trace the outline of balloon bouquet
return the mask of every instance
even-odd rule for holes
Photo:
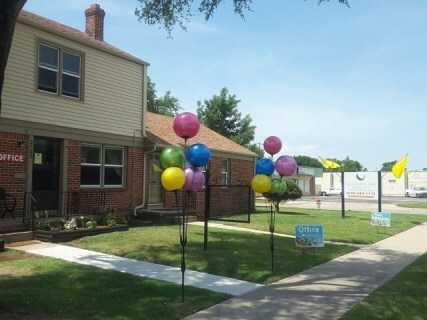
[[[274,244],[275,216],[279,210],[280,196],[284,194],[287,188],[286,182],[282,177],[291,176],[297,171],[297,164],[293,157],[285,155],[281,156],[274,162],[273,159],[274,155],[281,151],[282,145],[281,140],[275,136],[270,136],[265,140],[263,145],[266,152],[270,154],[270,158],[265,158],[259,159],[256,163],[256,174],[251,183],[252,188],[255,192],[263,194],[266,199],[272,204],[274,204],[275,210],[271,204],[268,218],[270,235],[271,267],[273,272],[274,264]],[[275,171],[279,174],[280,178],[270,178]]]
[[[184,139],[184,152],[180,147],[170,146],[165,148],[160,155],[160,162],[164,170],[161,175],[161,182],[164,188],[168,191],[172,191],[175,193],[176,207],[178,207],[178,191],[183,189],[182,214],[180,222],[181,265],[182,279],[182,302],[184,302],[184,276],[186,268],[185,255],[185,249],[187,242],[188,218],[188,213],[194,209],[194,199],[195,193],[201,190],[205,183],[205,177],[202,171],[197,167],[203,167],[209,164],[211,153],[208,147],[201,143],[196,143],[187,148],[187,140],[197,135],[200,128],[200,121],[195,115],[189,112],[185,112],[176,116],[173,122],[173,129],[176,135]],[[190,164],[185,167],[185,159]]]

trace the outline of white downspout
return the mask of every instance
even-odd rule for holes
[[[147,138],[146,131],[146,126],[147,104],[147,88],[148,84],[147,77],[147,70],[148,65],[143,65],[142,72],[142,88],[143,86],[142,95],[142,133],[143,138]],[[135,218],[137,215],[137,210],[142,208],[146,206],[146,199],[145,201],[147,180],[143,178],[142,204],[134,207],[134,212],[133,214]],[[147,155],[152,153],[156,151],[156,144],[153,149],[148,151],[144,154],[143,177],[145,176],[147,168]]]
[[[144,180],[143,184],[142,199],[142,204],[135,207],[134,210],[134,217],[138,216],[137,215],[137,210],[138,210],[145,207],[146,205],[146,192],[147,180],[149,179],[142,179]],[[155,147],[153,149],[146,152],[145,151],[144,157],[143,174],[149,176],[149,171],[147,174],[147,157],[150,153],[151,154],[157,150],[157,146],[153,146]]]

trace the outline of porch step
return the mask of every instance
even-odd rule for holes
[[[27,241],[34,240],[34,232],[32,231],[26,231],[22,232],[16,232],[0,234],[0,240],[3,240],[5,244],[6,243],[10,243]]]
[[[14,220],[10,219],[1,219],[0,222],[0,234],[7,233],[24,231],[28,231],[29,229],[28,224],[24,223],[19,219]]]

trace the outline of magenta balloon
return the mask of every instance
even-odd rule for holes
[[[291,176],[296,172],[297,168],[297,164],[293,157],[285,155],[281,156],[276,160],[275,165],[276,171],[282,176]]]
[[[280,151],[282,147],[282,144],[281,139],[275,136],[269,136],[264,142],[264,149],[268,154],[272,155],[276,154]]]
[[[180,137],[186,139],[194,137],[198,132],[200,128],[200,122],[198,118],[193,114],[189,112],[185,112],[176,116],[173,122],[173,129],[176,134]]]
[[[183,187],[184,190],[189,191],[196,192],[200,191],[203,187],[205,182],[205,177],[202,171],[199,169],[195,167],[188,167],[184,170],[185,176],[185,183]]]

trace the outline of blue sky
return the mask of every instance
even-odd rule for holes
[[[397,160],[409,152],[408,170],[427,168],[427,63],[427,0],[350,0],[351,9],[333,0],[317,6],[317,0],[253,0],[252,12],[247,12],[245,20],[234,14],[229,5],[222,6],[207,24],[200,15],[189,22],[187,33],[177,28],[173,32],[173,39],[168,38],[166,31],[155,26],[150,27],[138,22],[133,10],[140,3],[136,0],[28,0],[24,9],[84,31],[85,19],[83,11],[96,1],[106,12],[104,40],[150,63],[149,74],[160,96],[168,90],[180,101],[184,111],[196,112],[196,101],[208,99],[225,87],[241,101],[238,108],[243,115],[249,114],[257,128],[255,142],[262,142],[271,134],[280,137],[284,145],[281,154],[343,159],[348,156],[370,170],[379,170],[384,162]]]

